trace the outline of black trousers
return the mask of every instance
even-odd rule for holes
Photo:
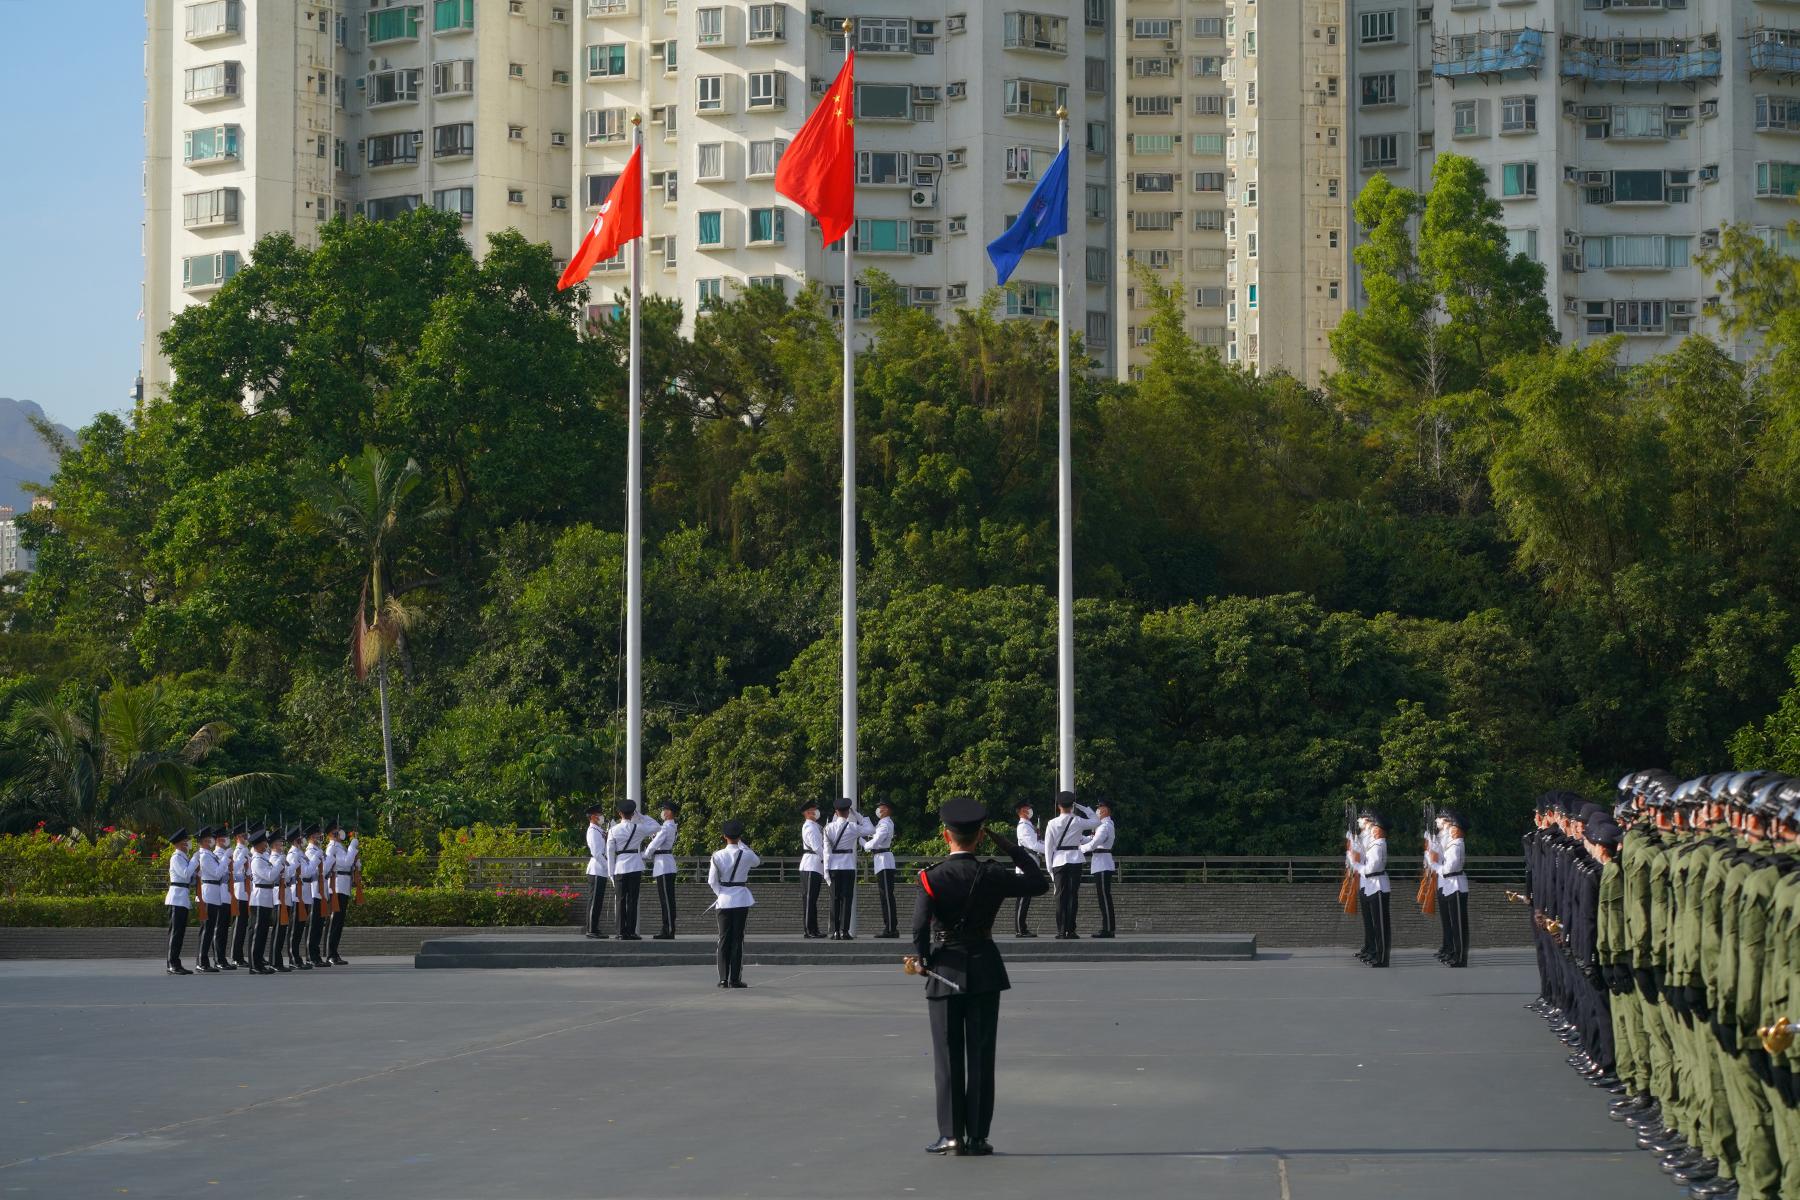
[[[882,916],[882,933],[887,934],[897,933],[897,909],[895,895],[895,880],[896,870],[875,871],[875,879],[880,900]]]
[[[1448,958],[1454,955],[1453,934],[1453,908],[1451,895],[1440,892],[1437,897],[1438,913],[1440,919],[1441,933],[1440,954]]]
[[[232,961],[242,964],[248,961],[246,957],[246,943],[248,931],[253,923],[254,915],[246,900],[239,900],[239,913],[234,925],[232,940]]]
[[[639,895],[642,878],[641,872],[626,872],[616,876],[613,881],[616,893],[618,913],[618,926],[620,937],[636,934]]]
[[[1360,953],[1363,957],[1373,958],[1375,954],[1375,926],[1376,908],[1370,896],[1361,893],[1359,887],[1358,894],[1358,906],[1363,928],[1363,942]]]
[[[831,932],[849,934],[855,893],[856,873],[854,869],[830,871],[831,895]]]
[[[1024,934],[1028,932],[1027,919],[1031,897],[1020,897],[1016,900],[1015,917],[1015,933]]]
[[[271,930],[275,925],[274,909],[270,907],[259,907],[254,909],[255,928],[252,943],[251,963],[254,968],[262,968],[267,966],[267,952]]]
[[[322,961],[321,951],[325,929],[331,918],[323,913],[322,908],[315,910],[309,933],[307,952],[308,959],[315,963]]]
[[[1072,934],[1076,932],[1082,866],[1078,863],[1057,867],[1053,872],[1057,904],[1057,928],[1059,934]]]
[[[666,934],[674,934],[677,919],[675,886],[677,877],[675,871],[663,875],[654,877],[661,911],[662,932]]]
[[[1450,937],[1450,964],[1457,967],[1467,967],[1470,946],[1469,895],[1466,891],[1440,895],[1440,908],[1450,914],[1448,921]]]
[[[207,906],[209,923],[212,927],[212,934],[210,939],[203,937],[201,956],[217,966],[229,961],[228,956],[230,917],[229,900],[223,904]],[[209,940],[211,948],[210,955],[208,950]]]
[[[742,982],[743,946],[749,907],[716,910],[718,933],[716,963],[720,982]]]
[[[803,933],[816,936],[819,932],[818,923],[818,899],[824,876],[817,872],[802,872],[802,897]]]
[[[307,910],[304,905],[296,905],[295,910],[295,919],[292,924],[289,948],[289,961],[296,964],[302,960],[303,947],[308,937],[310,921],[306,917]]]
[[[190,914],[189,908],[177,905],[169,905],[170,917],[170,932],[167,959],[167,966],[181,966],[182,949]]]
[[[1116,931],[1116,914],[1112,894],[1116,871],[1105,871],[1092,873],[1098,905],[1100,910],[1101,930],[1108,933]]]
[[[346,922],[347,912],[352,898],[350,894],[338,893],[334,898],[337,904],[337,909],[330,919],[327,938],[328,944],[326,958],[339,958],[339,947]]]
[[[590,875],[590,892],[587,916],[586,932],[597,936],[601,934],[601,920],[604,904],[604,898],[608,880],[605,875]]]
[[[273,965],[285,965],[285,960],[289,935],[292,927],[290,913],[290,922],[285,924],[276,919],[273,952]]]
[[[1374,939],[1373,957],[1374,965],[1385,966],[1389,964],[1391,944],[1390,893],[1383,891],[1364,895],[1361,900],[1370,910],[1371,929]]]
[[[960,1140],[988,1138],[995,1102],[995,1073],[1000,992],[966,996],[956,995],[928,1001],[934,1057],[937,1117],[940,1136]]]

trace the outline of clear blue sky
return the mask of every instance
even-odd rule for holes
[[[78,428],[104,409],[123,409],[139,363],[142,193],[143,7],[141,0],[97,0],[74,25],[69,5],[38,0],[0,0],[0,46],[61,47],[62,52],[12,53],[0,80],[0,162],[7,164],[6,211],[0,219],[0,396],[37,401],[55,421]]]

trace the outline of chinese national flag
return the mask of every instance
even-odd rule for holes
[[[774,188],[818,219],[826,246],[838,241],[853,224],[854,186],[855,182],[853,64],[854,55],[850,53],[835,80],[779,161]]]
[[[562,290],[584,281],[597,263],[613,258],[625,243],[643,234],[643,193],[641,167],[642,146],[634,151],[624,171],[614,183],[577,252],[570,261],[558,282],[558,289]]]

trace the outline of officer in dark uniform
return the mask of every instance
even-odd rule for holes
[[[983,830],[987,809],[974,799],[958,798],[947,802],[940,811],[950,857],[919,872],[912,936],[917,963],[932,972],[926,987],[933,1041],[939,1139],[927,1148],[930,1153],[980,1156],[993,1153],[988,1137],[994,1108],[997,1029],[1001,992],[1011,987],[1003,961],[991,935],[994,919],[1004,899],[1045,895],[1050,882],[1033,857],[1002,834]],[[975,852],[985,835],[1010,859],[1011,866],[976,857]]]

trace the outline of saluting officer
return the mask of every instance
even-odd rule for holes
[[[1044,844],[1035,825],[1033,806],[1028,802],[1022,802],[1014,807],[1018,818],[1015,835],[1017,845],[1025,851],[1034,855],[1043,855]],[[1033,938],[1038,936],[1028,928],[1027,919],[1031,897],[1021,896],[1015,900],[1015,938]]]
[[[872,835],[875,829],[868,819],[855,810],[850,798],[840,797],[834,801],[835,815],[823,831],[825,844],[827,877],[832,890],[831,907],[831,939],[851,941],[857,870],[856,858],[859,838]]]
[[[725,845],[711,856],[708,883],[716,898],[718,936],[716,959],[720,988],[744,988],[749,986],[742,980],[743,945],[749,909],[755,905],[755,899],[747,885],[749,873],[762,862],[753,849],[742,842],[743,826],[742,821],[731,819],[722,823],[721,830]]]
[[[989,1136],[996,1098],[995,1081],[1000,994],[1011,987],[1002,958],[992,937],[992,925],[1005,898],[1044,894],[1050,883],[1032,856],[1001,834],[983,830],[987,809],[974,799],[955,798],[940,810],[949,857],[919,872],[912,931],[914,958],[927,970],[926,989],[932,1034],[939,1139],[925,1149],[933,1154],[992,1155]],[[1014,870],[974,855],[985,835],[1011,860]]]
[[[660,810],[662,819],[657,832],[645,846],[644,856],[652,865],[652,875],[658,893],[662,930],[653,937],[657,940],[673,940],[676,935],[676,898],[677,866],[674,851],[678,830],[675,808],[672,803],[664,802]]]
[[[192,904],[192,893],[196,871],[189,854],[190,832],[184,827],[176,831],[169,839],[168,886],[165,896],[165,905],[170,909],[170,931],[165,972],[174,975],[188,975],[193,973],[182,964],[182,949]]]
[[[607,882],[606,851],[607,832],[604,820],[605,810],[603,805],[596,804],[585,810],[588,821],[585,835],[589,856],[586,871],[590,884],[590,890],[585,933],[585,937],[604,940],[610,936],[601,930],[601,919]]]
[[[1057,902],[1057,939],[1068,940],[1080,937],[1076,931],[1081,873],[1085,859],[1080,844],[1099,825],[1099,820],[1086,806],[1078,804],[1072,792],[1060,792],[1057,799],[1058,815],[1048,822],[1044,835],[1046,861],[1055,887]]]
[[[895,831],[891,804],[881,800],[876,806],[877,820],[873,833],[863,843],[864,849],[872,855],[872,866],[882,910],[882,930],[874,936],[878,938],[898,939],[895,881],[896,862],[892,850]]]
[[[818,927],[818,898],[824,879],[824,842],[819,820],[819,806],[815,803],[807,803],[803,808],[803,823],[801,829],[802,855],[798,870],[801,876],[802,900],[803,937],[809,939],[822,937]]]
[[[1081,850],[1088,858],[1089,872],[1093,879],[1102,926],[1094,936],[1098,938],[1113,938],[1116,934],[1116,912],[1113,902],[1113,885],[1116,869],[1113,851],[1116,834],[1111,802],[1103,800],[1095,809],[1100,820],[1094,831],[1082,845]]]
[[[660,828],[657,822],[638,812],[636,801],[622,798],[615,804],[619,819],[607,833],[607,872],[613,881],[618,912],[619,940],[642,940],[637,932],[638,905],[644,864],[641,849],[644,840]]]
[[[361,871],[360,846],[357,830],[353,828],[346,831],[335,818],[326,829],[332,840],[326,851],[331,880],[335,893],[333,898],[334,910],[330,918],[324,951],[326,959],[334,966],[349,965],[340,953],[341,940],[349,909]]]

